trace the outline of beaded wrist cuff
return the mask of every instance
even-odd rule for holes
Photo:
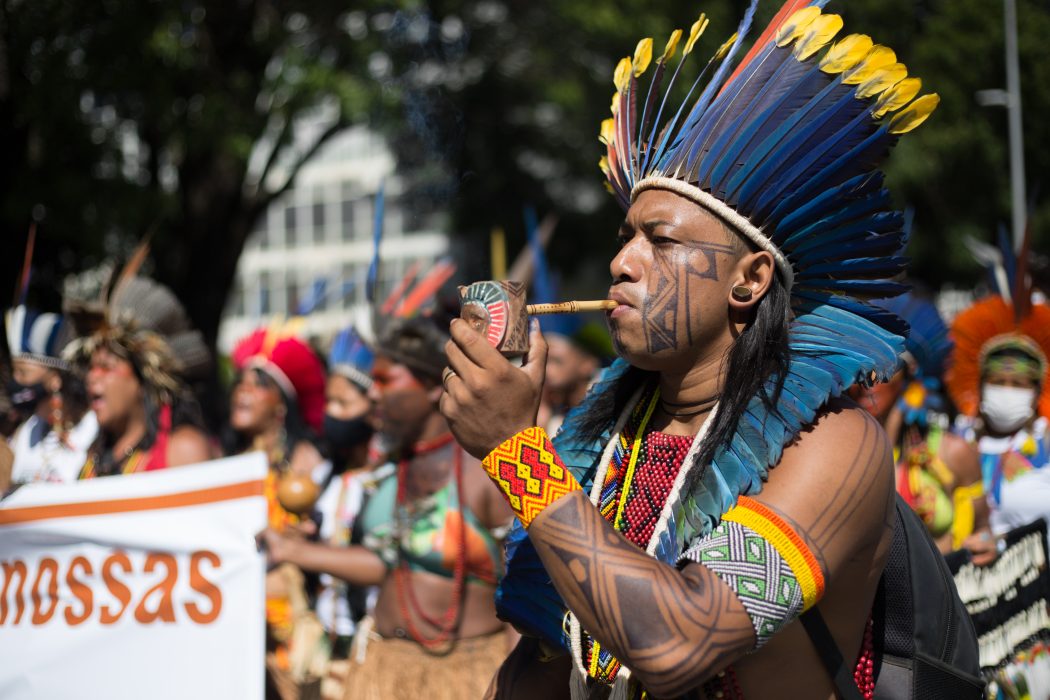
[[[546,433],[541,427],[532,427],[519,432],[496,448],[483,460],[482,465],[503,493],[524,527],[528,528],[534,518],[546,507],[561,497],[582,488],[554,451]]]
[[[819,601],[824,591],[824,576],[814,556],[796,532],[778,516],[760,503],[746,497],[740,497],[736,506],[723,515],[721,523],[706,537],[680,555],[679,564],[694,562],[705,566],[731,587],[751,618],[756,634],[756,649],[761,647],[786,624]]]

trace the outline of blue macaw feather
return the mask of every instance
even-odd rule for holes
[[[901,231],[902,217],[898,211],[883,211],[866,215],[862,218],[838,225],[825,231],[816,232],[806,240],[800,241],[790,249],[792,254],[799,255],[807,251],[835,245],[848,245],[849,239],[864,239],[871,235]]]
[[[815,289],[842,291],[855,295],[862,295],[874,298],[884,298],[900,294],[908,290],[908,286],[897,282],[887,281],[853,280],[829,280],[817,282],[811,282],[808,286]]]
[[[953,343],[949,336],[949,329],[932,303],[908,293],[895,298],[878,301],[877,305],[907,322],[909,329],[905,342],[906,348],[918,365],[917,375],[924,380],[938,378],[943,372],[945,362],[951,351]]]
[[[821,218],[842,207],[842,203],[857,198],[865,197],[882,188],[884,177],[880,172],[857,174],[837,186],[826,190],[811,199],[799,204],[798,208],[786,213],[776,226],[772,238],[777,241],[785,239],[793,231]]]
[[[816,262],[830,262],[838,260],[848,260],[859,258],[897,255],[905,248],[904,231],[890,231],[876,235],[870,235],[860,240],[851,240],[848,244],[834,247],[808,251],[803,254],[789,253],[788,258],[795,264],[797,269],[804,270],[807,266]]]
[[[903,270],[908,262],[908,258],[901,256],[889,256],[885,257],[865,257],[846,260],[836,260],[823,263],[818,263],[807,266],[804,271],[796,274],[796,280],[800,280],[828,275],[847,274],[857,277],[870,277],[877,276],[881,279],[892,276]]]
[[[842,111],[832,115],[835,119],[849,119],[833,136],[815,136],[814,143],[802,140],[800,135],[781,152],[774,153],[768,161],[777,172],[757,173],[752,183],[758,183],[764,175],[769,179],[769,188],[759,189],[752,184],[747,189],[747,197],[759,220],[764,220],[769,212],[777,207],[779,201],[796,193],[801,186],[808,186],[819,177],[820,186],[824,188],[835,185],[859,173],[870,169],[870,164],[862,156],[876,141],[868,142],[869,133],[881,133],[872,123],[865,104],[849,96],[841,105]],[[845,150],[850,151],[855,148],[861,149],[849,160],[842,160],[839,155]]]
[[[743,70],[731,83],[726,85],[722,92],[711,105],[710,112],[717,117],[707,119],[703,124],[699,125],[694,138],[700,145],[698,152],[707,152],[711,149],[710,139],[712,134],[716,134],[721,126],[733,124],[747,108],[756,93],[762,89],[770,75],[780,67],[791,52],[778,49],[774,42],[769,42],[760,52],[752,63]]]
[[[830,306],[864,319],[878,326],[895,335],[904,335],[906,328],[902,323],[899,317],[877,306],[847,296],[807,289],[801,289],[792,291],[793,301],[793,308],[797,314],[810,312],[816,306]]]
[[[734,101],[730,121],[722,121],[728,125],[705,154],[698,170],[698,180],[702,186],[709,186],[711,182],[725,182],[726,171],[732,163],[745,161],[746,157],[740,155],[762,129],[771,123],[776,123],[773,117],[793,109],[792,97],[797,100],[812,81],[813,76],[810,65],[798,62],[792,55],[790,50],[782,50],[770,54],[780,59],[768,77],[762,75],[759,89],[755,90],[746,103],[739,99]]]
[[[785,106],[792,111],[786,119],[776,119],[777,113],[766,115],[766,119],[776,125],[752,151],[737,159],[744,164],[729,180],[724,179],[727,198],[749,201],[755,183],[763,180],[772,181],[772,175],[786,167],[791,161],[786,159],[796,152],[810,154],[818,149],[829,133],[834,133],[837,123],[849,122],[865,106],[854,98],[852,90],[844,89],[838,80],[832,80],[817,67],[815,60],[810,68],[810,75],[819,79],[820,90],[813,94],[800,106],[789,103]]]
[[[872,151],[884,151],[897,137],[889,133],[889,126],[887,122],[854,146],[839,155],[819,171],[813,173],[810,178],[790,194],[781,199],[765,218],[776,220],[802,203],[811,199],[820,192],[848,180],[858,174],[858,170],[862,173],[866,171],[866,156]],[[756,207],[762,207],[762,200]]]
[[[683,123],[683,129],[688,130],[692,129],[696,122],[703,117],[711,101],[717,94],[731,66],[735,56],[751,27],[759,0],[750,0],[749,6],[737,28],[736,39],[709,82]]]
[[[875,212],[884,211],[889,203],[889,192],[885,190],[876,190],[868,195],[847,201],[845,205],[836,210],[827,212],[821,218],[801,226],[792,231],[783,226],[779,226],[774,237],[779,247],[790,251],[801,241],[844,223],[867,216]]]

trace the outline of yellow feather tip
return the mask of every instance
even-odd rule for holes
[[[820,62],[820,69],[824,72],[832,75],[844,72],[858,64],[869,52],[873,46],[873,42],[869,35],[858,34],[850,34],[834,44]]]
[[[697,41],[707,28],[709,21],[704,13],[701,13],[698,19],[691,27],[689,36],[683,50],[683,56],[691,53]]]
[[[726,55],[737,40],[738,35],[735,31],[719,48],[712,60],[721,60]]]
[[[810,23],[797,43],[794,50],[794,54],[797,60],[804,61],[828,44],[843,27],[843,20],[839,15],[831,14],[825,14],[815,19]]]
[[[907,77],[907,69],[905,65],[900,63],[895,63],[878,70],[873,76],[858,86],[855,95],[858,99],[867,99],[880,94],[889,89]]]
[[[653,42],[652,38],[644,38],[638,42],[632,63],[634,77],[638,77],[643,74],[650,64],[652,59],[652,46]]]
[[[614,73],[614,84],[618,92],[623,93],[626,89],[631,75],[632,67],[632,61],[630,57],[624,57],[618,64]]]
[[[883,45],[875,45],[859,64],[844,73],[842,82],[846,84],[859,84],[869,80],[878,70],[896,62],[896,56],[893,50]]]
[[[683,33],[682,29],[676,29],[671,35],[667,42],[663,53],[658,60],[658,62],[663,63],[671,59],[674,55]]]
[[[916,96],[921,88],[922,80],[916,76],[904,79],[882,94],[872,109],[872,119],[879,120],[887,114],[898,110],[904,106]]]
[[[778,47],[783,47],[800,37],[805,30],[821,13],[820,7],[814,6],[807,6],[793,13],[779,28],[775,37],[775,42]]]
[[[619,92],[613,94],[611,101],[610,110],[611,114],[615,117],[617,115],[621,99]]]
[[[929,93],[915,100],[891,119],[889,126],[889,132],[897,135],[906,133],[916,128],[926,120],[938,105],[940,100],[939,95],[935,93]]]
[[[613,141],[615,130],[615,123],[613,119],[609,118],[602,121],[600,129],[599,140],[604,144],[611,145]]]

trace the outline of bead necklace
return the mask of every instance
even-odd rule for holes
[[[671,491],[678,472],[694,440],[694,436],[675,436],[648,430],[648,425],[659,400],[656,390],[639,401],[637,411],[622,433],[604,482],[600,510],[603,516],[632,543],[644,549],[650,540],[665,502]],[[590,676],[610,684],[616,677],[620,665],[611,654],[592,638],[588,637],[583,652],[589,655],[588,672]]]
[[[865,627],[861,649],[856,662],[853,677],[854,681],[864,700],[873,700],[875,687],[874,668],[874,661],[875,657],[873,639],[872,620],[870,616]],[[721,700],[745,700],[734,668],[729,666],[704,684],[703,689],[705,698]]]
[[[459,622],[466,577],[466,527],[460,527],[453,573],[453,592],[449,606],[440,618],[431,616],[424,610],[415,593],[411,580],[411,571],[407,561],[401,557],[394,574],[400,614],[412,639],[427,649],[434,649],[449,642]],[[408,501],[407,494],[408,470],[411,457],[406,457],[398,463],[397,507],[399,514],[407,514]],[[456,508],[462,516],[462,449],[457,445],[454,450],[453,475],[456,485]],[[414,446],[412,457],[434,451],[453,442],[453,437],[450,433],[433,440],[418,443]],[[427,637],[414,625],[412,612],[438,630],[436,637]],[[399,526],[398,539],[405,528]],[[398,550],[400,555],[401,546],[398,540]]]

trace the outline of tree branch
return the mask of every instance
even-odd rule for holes
[[[272,192],[268,192],[262,187],[260,191],[261,195],[256,200],[254,204],[257,210],[263,210],[273,201],[287,191],[293,183],[300,169],[315,155],[322,145],[337,133],[348,126],[348,122],[341,113],[340,115],[317,139],[302,155],[290,169],[289,175],[283,184]]]

